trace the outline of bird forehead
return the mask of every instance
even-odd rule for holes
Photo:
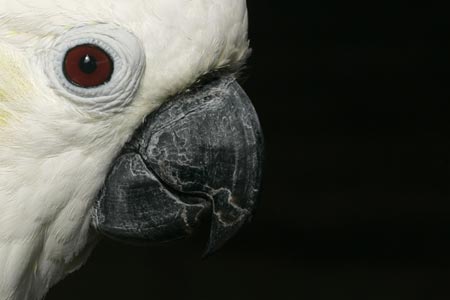
[[[245,0],[131,0],[99,0],[95,1],[85,0],[30,0],[26,1],[22,0],[12,1],[0,0],[0,27],[5,24],[5,20],[9,22],[15,19],[17,25],[33,32],[49,33],[51,27],[56,31],[69,26],[74,26],[96,22],[113,22],[130,27],[139,28],[143,31],[161,26],[173,30],[181,30],[187,34],[194,33],[200,29],[206,31],[211,30],[218,34],[225,29],[223,27],[232,25],[246,13],[246,7]],[[41,23],[40,27],[34,26]]]

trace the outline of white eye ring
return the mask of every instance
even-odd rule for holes
[[[116,25],[110,24],[98,24],[94,25],[84,26],[72,29],[57,38],[47,58],[47,74],[50,80],[51,87],[59,94],[81,106],[85,106],[90,110],[105,112],[106,111],[116,111],[130,103],[139,86],[145,67],[145,53],[142,45],[136,36],[124,29]],[[87,89],[75,85],[66,78],[63,67],[65,58],[68,51],[75,47],[84,44],[90,44],[98,46],[108,53],[114,63],[114,71],[109,81],[102,85],[92,88]]]

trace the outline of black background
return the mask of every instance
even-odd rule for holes
[[[348,2],[336,1],[286,1],[253,0],[248,2],[250,13],[250,36],[254,50],[243,85],[255,104],[265,131],[267,147],[264,188],[255,220],[220,252],[209,259],[201,260],[205,235],[201,234],[191,240],[150,248],[135,248],[103,240],[85,267],[52,289],[47,299],[280,299],[448,299],[450,295],[450,206],[448,194],[448,133],[450,81],[449,20],[448,10],[427,0],[415,5],[407,1]]]

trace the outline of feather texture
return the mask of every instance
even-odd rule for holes
[[[83,264],[95,243],[95,233],[90,232],[90,217],[93,199],[102,185],[112,160],[136,128],[148,114],[173,95],[188,87],[204,74],[224,67],[240,64],[248,52],[246,4],[244,0],[77,0],[18,0],[14,1],[0,0],[0,300],[37,300],[42,298],[50,287]],[[90,111],[58,92],[47,75],[49,58],[55,56],[57,40],[71,29],[92,26],[96,24],[114,24],[130,32],[142,42],[145,59],[146,70],[135,84],[138,88],[129,104],[116,111],[98,113]]]

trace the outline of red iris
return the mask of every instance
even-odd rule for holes
[[[108,53],[97,46],[90,44],[83,44],[75,47],[69,50],[66,55],[64,61],[64,73],[67,79],[73,84],[85,88],[92,88],[103,84],[109,81],[113,73],[114,65],[112,60]]]

